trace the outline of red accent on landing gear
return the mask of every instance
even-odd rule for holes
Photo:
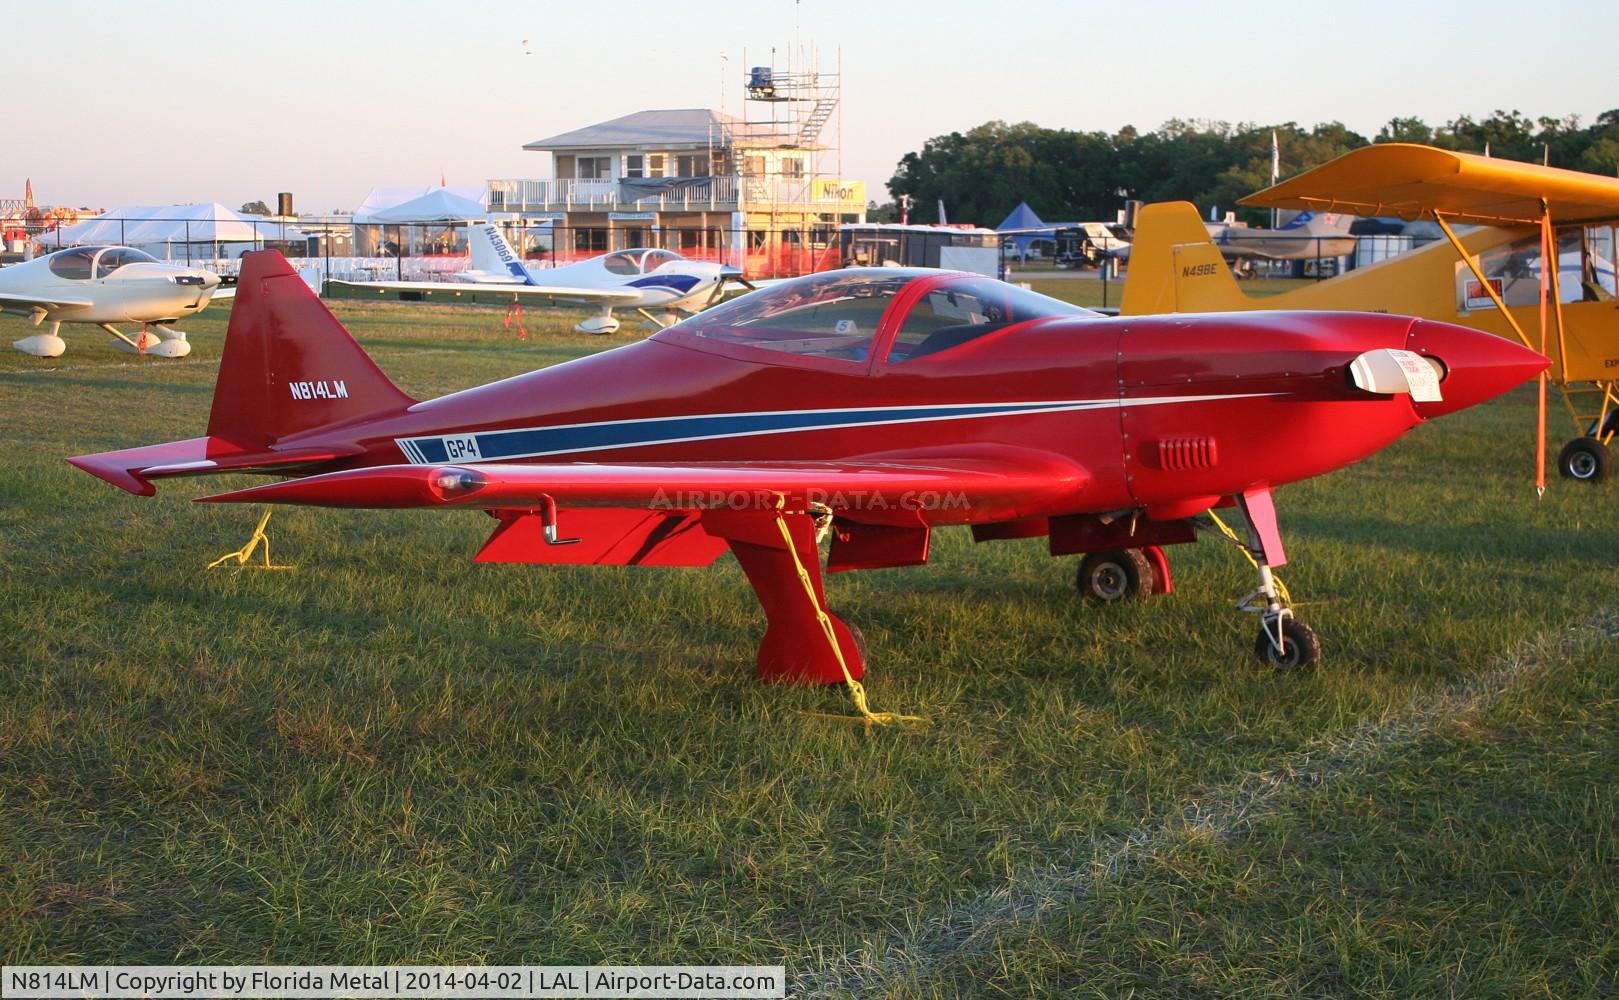
[[[1287,561],[1277,522],[1277,517],[1270,490],[1266,487],[1247,491],[1237,499],[1253,528],[1257,544],[1263,554],[1263,561],[1272,568],[1282,567]]]
[[[703,527],[709,533],[726,539],[765,610],[768,626],[757,655],[757,679],[766,683],[839,684],[846,680],[796,568],[793,552],[785,546],[774,513],[710,511],[703,515]],[[816,602],[825,609],[825,597],[814,520],[808,514],[784,514],[798,559],[810,576]],[[835,614],[828,612],[849,675],[858,680],[864,675],[864,661],[851,629]]]
[[[1160,547],[1155,545],[1151,545],[1142,547],[1142,552],[1152,566],[1154,574],[1154,586],[1152,592],[1152,596],[1160,596],[1169,594],[1173,592],[1172,577],[1166,555]]]

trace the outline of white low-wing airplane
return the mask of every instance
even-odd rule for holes
[[[677,320],[677,311],[696,312],[716,300],[726,281],[741,281],[741,271],[716,263],[690,260],[670,250],[651,248],[621,250],[552,269],[530,270],[493,224],[473,226],[470,233],[472,267],[451,283],[415,281],[373,282],[334,282],[384,292],[413,293],[454,290],[490,292],[512,297],[512,301],[535,300],[555,304],[594,306],[601,311],[577,325],[577,331],[603,335],[617,331],[620,322],[611,314],[614,308],[634,309],[660,327]]]
[[[51,330],[12,342],[15,349],[39,357],[59,357],[67,348],[59,333],[61,323],[94,323],[113,335],[115,348],[167,358],[185,357],[191,350],[185,334],[167,325],[201,311],[216,295],[221,278],[205,269],[162,262],[142,251],[124,246],[81,246],[58,251],[43,257],[0,269],[0,310],[29,316],[36,327],[49,320]],[[140,323],[143,329],[133,337],[118,330],[116,323]]]

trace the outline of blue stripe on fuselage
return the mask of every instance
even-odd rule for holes
[[[627,283],[629,287],[647,290],[667,289],[677,294],[686,294],[702,280],[695,276],[679,274],[648,276]]]
[[[481,460],[494,461],[707,439],[897,423],[1116,406],[1117,400],[1068,400],[1004,404],[917,406],[835,410],[784,411],[732,414],[709,414],[454,434],[455,438],[475,437]],[[444,463],[449,457],[441,435],[397,439],[409,459],[419,456],[428,464]]]

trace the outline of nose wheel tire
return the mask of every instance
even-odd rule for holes
[[[1274,621],[1262,625],[1254,647],[1259,660],[1280,672],[1289,672],[1305,669],[1315,664],[1320,659],[1321,649],[1319,639],[1310,627],[1288,615],[1281,620],[1281,649],[1277,645],[1277,629]]]
[[[1609,448],[1594,438],[1582,437],[1569,441],[1558,456],[1558,468],[1563,477],[1585,482],[1600,482],[1609,478],[1612,473],[1613,459]]]
[[[1140,549],[1124,549],[1087,554],[1079,565],[1076,582],[1080,595],[1090,601],[1104,604],[1122,600],[1142,598],[1153,594],[1155,578],[1151,563]]]

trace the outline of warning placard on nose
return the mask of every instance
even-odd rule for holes
[[[1412,352],[1401,350],[1392,350],[1388,352],[1396,358],[1403,372],[1413,401],[1420,402],[1442,401],[1438,369],[1427,358]]]
[[[1439,369],[1436,363],[1414,352],[1396,349],[1380,349],[1363,353],[1350,366],[1351,376],[1356,386],[1366,391],[1381,394],[1408,393],[1414,402],[1442,401]]]

